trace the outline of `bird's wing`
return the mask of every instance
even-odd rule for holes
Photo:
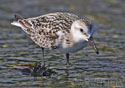
[[[25,32],[31,36],[31,39],[41,47],[46,48],[51,48],[55,47],[59,45],[59,41],[57,40],[61,37],[60,36],[64,35],[64,33],[69,33],[71,28],[71,26],[74,20],[76,20],[78,17],[74,15],[67,13],[50,13],[52,14],[48,14],[37,17],[30,18],[26,19],[21,19],[23,18],[18,17],[19,19],[16,18],[16,23],[13,24],[20,27],[25,31]]]
[[[31,27],[35,30],[35,34],[33,35],[31,35],[32,40],[42,47],[47,48],[59,47],[57,46],[59,45],[61,41],[58,40],[61,39],[59,40],[63,39],[61,37],[65,35],[66,33],[70,33],[71,26],[74,20],[76,20],[77,17],[71,17],[70,14],[64,13],[52,13],[50,14],[49,14],[41,16],[35,18],[31,18],[27,19],[33,26]]]

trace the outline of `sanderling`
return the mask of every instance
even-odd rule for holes
[[[27,34],[29,34],[31,39],[37,44],[41,47],[42,51],[42,56],[44,64],[45,64],[44,57],[44,48],[52,49],[56,49],[66,54],[67,63],[69,63],[69,53],[72,53],[78,51],[87,46],[89,42],[93,47],[98,55],[98,53],[99,53],[93,40],[93,38],[92,36],[94,32],[94,26],[92,22],[87,19],[85,19],[81,18],[76,15],[70,13],[56,12],[55,13],[51,13],[36,17],[29,18],[25,19],[18,15],[15,15],[15,22],[14,20],[11,24],[22,28]]]

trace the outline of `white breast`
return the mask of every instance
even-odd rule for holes
[[[88,42],[86,41],[82,41],[84,42],[79,42],[75,44],[74,44],[70,47],[66,47],[65,45],[61,45],[58,49],[60,51],[66,53],[73,53],[78,51],[82,49],[87,46]]]

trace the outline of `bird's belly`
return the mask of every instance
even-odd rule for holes
[[[88,42],[86,41],[82,42],[81,42],[71,45],[73,46],[68,47],[64,47],[63,45],[59,48],[57,49],[60,51],[66,53],[73,53],[78,51],[87,46]]]

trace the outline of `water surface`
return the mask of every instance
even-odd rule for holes
[[[42,87],[51,88],[56,88],[60,87],[69,88],[123,88],[125,87],[125,26],[124,28],[125,22],[125,0],[74,0],[70,1],[64,0],[26,0],[0,0],[0,88],[38,88]],[[31,17],[41,15],[47,13],[54,12],[58,12],[56,11],[70,12],[74,13],[82,17],[83,16],[90,17],[88,18],[92,19],[95,25],[95,32],[94,37],[100,52],[100,55],[96,55],[93,49],[89,46],[78,52],[70,55],[70,63],[73,65],[67,68],[65,67],[66,62],[65,58],[61,52],[55,51],[50,51],[46,50],[45,54],[46,62],[51,69],[58,72],[50,77],[44,77],[40,76],[36,77],[24,75],[21,73],[21,69],[25,68],[29,64],[33,64],[37,61],[41,61],[41,50],[28,36],[28,35],[19,28],[11,26],[10,24],[13,19],[13,14],[18,13],[25,17]]]

